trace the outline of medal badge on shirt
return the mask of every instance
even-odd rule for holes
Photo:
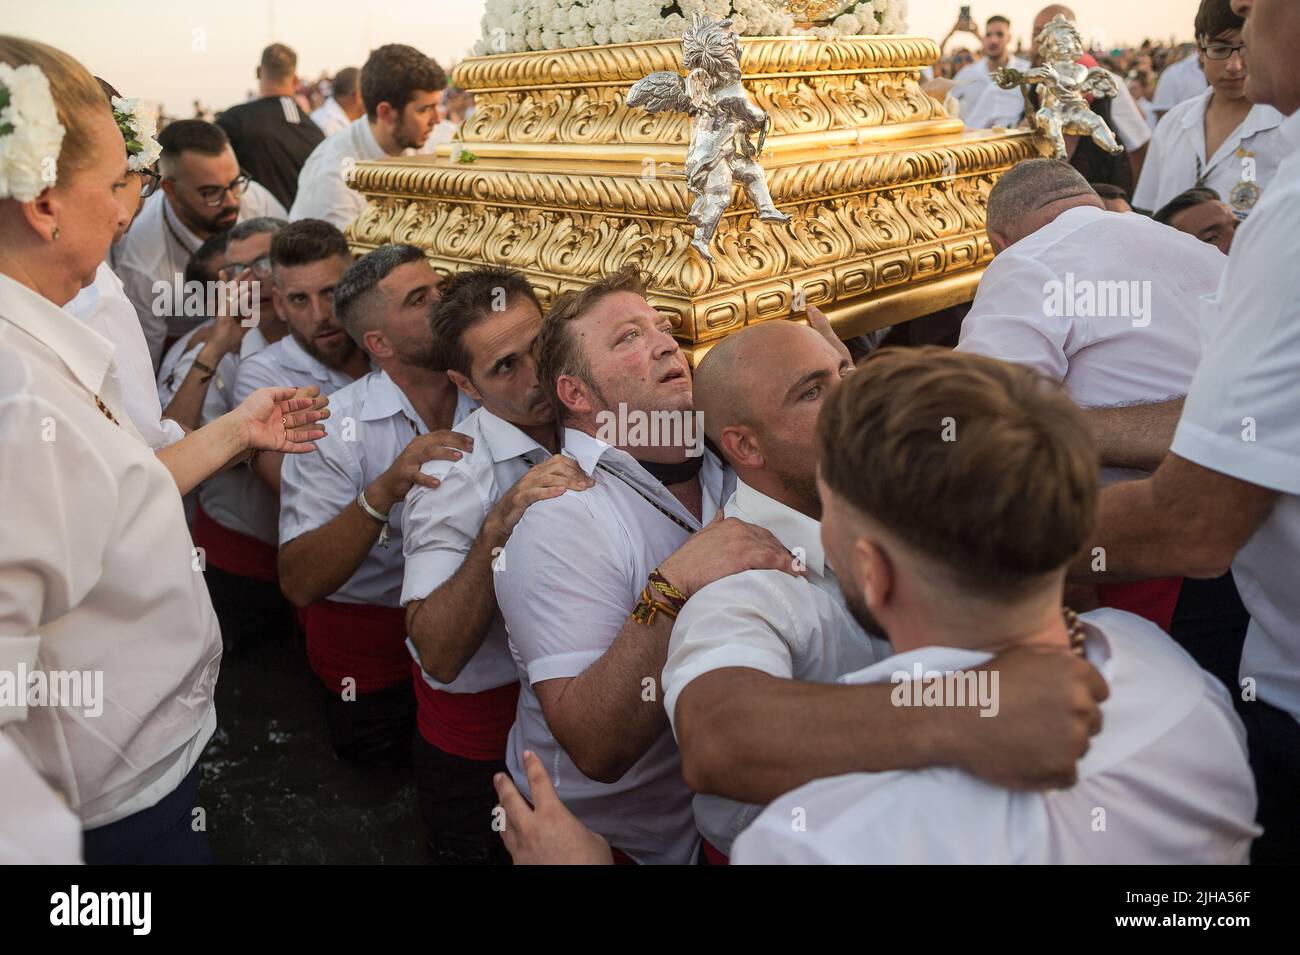
[[[1245,218],[1257,203],[1262,193],[1261,189],[1254,177],[1254,152],[1240,147],[1236,152],[1236,156],[1242,161],[1243,173],[1242,179],[1232,188],[1230,195],[1230,204],[1236,215],[1240,218]]]

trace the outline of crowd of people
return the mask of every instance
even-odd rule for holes
[[[0,192],[0,477],[6,532],[0,545],[0,692],[0,755],[0,859],[91,863],[212,861],[204,829],[191,825],[201,756],[218,722],[213,696],[222,657],[271,641],[299,641],[319,694],[322,723],[338,760],[410,772],[429,860],[436,863],[1095,862],[1297,862],[1300,858],[1300,339],[1293,259],[1300,241],[1300,79],[1290,65],[1300,12],[1284,0],[1201,0],[1193,22],[1201,83],[1150,126],[1127,90],[1095,105],[1127,147],[1115,164],[1071,138],[1069,161],[1027,159],[1001,174],[986,203],[993,255],[954,347],[842,343],[821,311],[746,327],[689,360],[631,264],[543,303],[524,274],[488,261],[445,276],[414,245],[390,244],[355,257],[343,231],[366,207],[348,181],[355,163],[425,150],[449,110],[446,72],[411,45],[387,44],[333,78],[330,98],[308,111],[289,47],[268,46],[257,69],[260,96],[217,118],[172,121],[152,140],[114,88],[64,52],[33,41],[0,36],[0,83],[14,109]],[[972,123],[1017,126],[1026,104],[988,81],[995,68],[1035,69],[1038,45],[1013,56],[1006,17],[988,19],[982,53],[941,90]],[[1159,71],[1166,51],[1146,48],[1113,58],[1114,70]]]

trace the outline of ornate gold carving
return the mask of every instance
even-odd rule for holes
[[[368,207],[348,231],[359,252],[389,242],[410,242],[426,249],[434,266],[446,274],[486,261],[516,267],[527,273],[545,304],[556,294],[633,261],[650,276],[652,301],[669,316],[684,343],[703,346],[748,323],[787,315],[797,295],[825,309],[843,333],[915,316],[967,296],[990,250],[983,232],[984,206],[998,172],[1037,153],[1034,138],[1024,133],[966,132],[918,87],[918,69],[939,55],[932,40],[909,37],[862,37],[823,41],[795,38],[742,38],[742,68],[747,91],[774,119],[765,166],[774,203],[793,218],[785,224],[760,222],[738,195],[717,229],[712,264],[689,250],[692,226],[684,220],[692,202],[681,167],[689,134],[685,117],[629,110],[623,100],[631,83],[653,70],[680,68],[680,44],[667,41],[473,58],[457,67],[456,81],[476,93],[477,111],[460,132],[480,158],[467,166],[437,155],[359,164],[352,185],[368,197]]]

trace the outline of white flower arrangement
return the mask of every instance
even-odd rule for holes
[[[114,118],[124,138],[128,157],[127,164],[129,172],[140,172],[152,167],[160,155],[162,148],[156,137],[156,117],[144,107],[141,100],[112,97],[112,106]]]
[[[679,39],[695,14],[706,14],[716,20],[731,17],[736,34],[748,36],[779,36],[802,35],[831,39],[839,36],[896,34],[907,31],[907,0],[847,0],[835,19],[827,26],[799,29],[780,0],[486,0],[481,39],[476,43],[474,53],[484,55],[665,39]]]
[[[0,63],[0,198],[13,198],[21,202],[30,202],[56,182],[57,164],[65,129],[58,119],[57,110],[47,78],[38,66],[27,64],[16,68]]]

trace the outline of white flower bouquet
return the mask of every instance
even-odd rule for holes
[[[747,36],[810,35],[825,39],[848,35],[898,34],[907,30],[907,0],[847,0],[830,24],[801,30],[780,0],[487,0],[480,38],[474,50],[479,55],[569,48],[662,39],[679,39],[695,14],[705,14],[716,20],[731,18],[734,32]]]
[[[114,118],[125,140],[128,159],[128,171],[140,172],[152,167],[163,149],[156,139],[156,117],[136,98],[131,99],[112,97],[112,106]]]
[[[15,68],[0,62],[0,198],[13,198],[21,202],[30,202],[56,182],[57,164],[65,129],[58,119],[57,110],[47,78],[38,66],[28,64]]]

